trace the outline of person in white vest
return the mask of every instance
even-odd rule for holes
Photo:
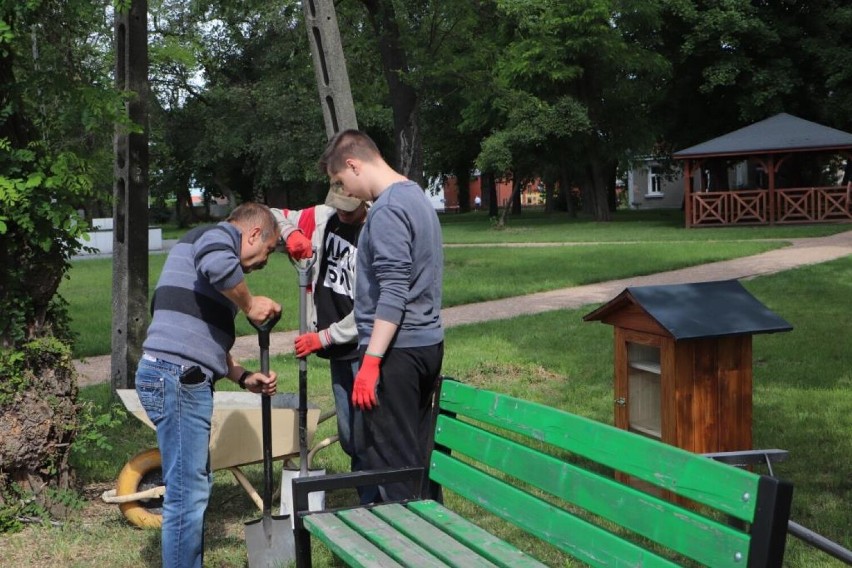
[[[360,411],[353,407],[351,400],[354,380],[359,368],[359,358],[354,310],[357,245],[360,232],[367,215],[368,206],[366,202],[343,195],[339,188],[331,188],[328,193],[324,204],[300,210],[272,209],[283,233],[294,226],[298,230],[290,234],[286,242],[287,252],[294,258],[307,257],[306,251],[316,248],[317,257],[310,276],[307,324],[308,332],[295,338],[294,348],[297,358],[314,354],[329,361],[331,380],[337,416],[338,433],[342,449],[350,458],[351,471],[363,470],[363,461],[356,449],[356,439],[363,430],[363,418]],[[376,487],[360,487],[358,493],[363,504],[374,502],[377,492]]]

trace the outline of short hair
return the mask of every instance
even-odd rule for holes
[[[329,141],[317,165],[323,174],[339,172],[345,168],[345,160],[349,158],[355,158],[365,161],[372,161],[381,157],[381,153],[373,140],[365,133],[359,130],[349,129],[335,134]]]
[[[251,226],[259,226],[261,229],[261,239],[265,241],[278,232],[277,222],[269,207],[263,204],[254,202],[247,202],[238,206],[231,212],[226,221],[231,223],[238,224],[244,227]]]

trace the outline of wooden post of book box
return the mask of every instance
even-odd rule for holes
[[[752,334],[790,331],[793,327],[757,300],[736,280],[627,288],[615,298],[584,317],[584,321],[599,321],[614,326],[614,422],[617,427],[635,432],[696,453],[748,450],[752,449]]]

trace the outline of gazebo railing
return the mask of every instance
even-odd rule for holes
[[[775,190],[776,206],[776,223],[801,223],[832,222],[852,219],[852,213],[846,187],[819,187],[817,188],[801,188],[779,189]]]
[[[774,212],[770,212],[770,190],[734,190],[719,192],[699,192],[691,194],[691,226],[758,225],[772,224],[817,223],[847,221],[852,220],[852,207],[848,188],[840,186],[825,187],[793,188],[775,189],[774,194]]]

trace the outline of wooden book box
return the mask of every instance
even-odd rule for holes
[[[639,433],[696,453],[748,450],[752,449],[752,334],[790,331],[793,327],[761,303],[738,282],[733,280],[673,285],[629,287],[612,300],[583,317],[585,321],[599,321],[614,326],[615,423],[617,427]]]

